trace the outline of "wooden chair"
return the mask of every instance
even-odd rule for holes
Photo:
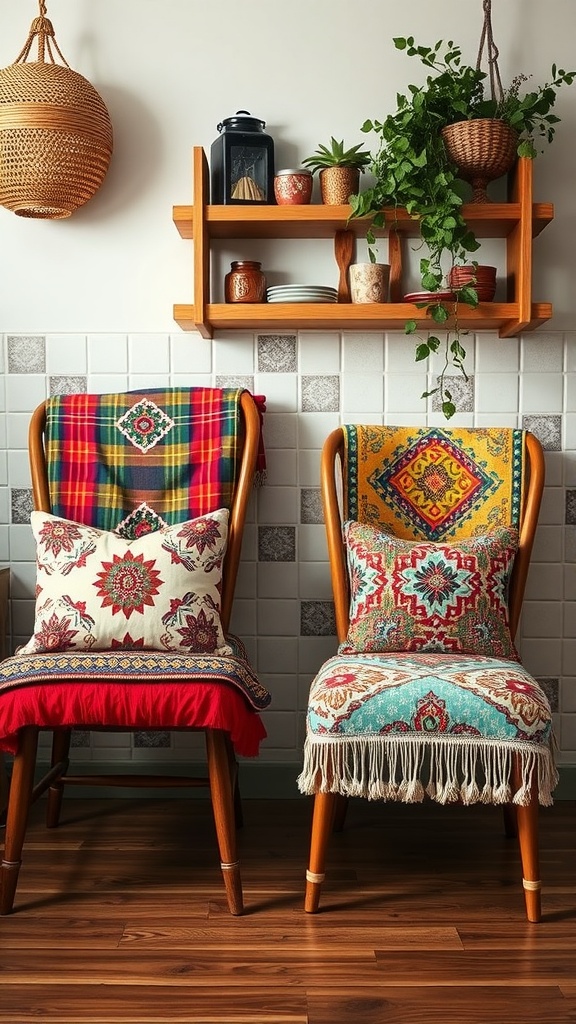
[[[441,802],[494,803],[504,806],[507,832],[518,831],[527,917],[535,923],[541,916],[538,847],[538,804],[549,804],[557,777],[552,755],[551,709],[541,688],[521,666],[513,642],[519,619],[544,482],[544,456],[537,438],[520,430],[403,428],[349,425],[334,430],[323,445],[321,482],[339,647],[337,654],[322,666],[310,689],[301,791],[315,796],[305,906],[308,913],[318,910],[330,832],[343,826],[349,796],[412,802],[430,797]],[[470,586],[470,573],[484,557],[484,536],[498,537],[503,532],[487,563],[488,597]],[[437,554],[448,549],[438,577]]]
[[[163,537],[179,536],[180,524],[192,522],[210,530],[217,509],[229,509],[226,555],[206,564],[206,577],[221,567],[220,620],[227,644],[213,653],[210,646],[186,646],[182,652],[168,643],[164,617],[162,643],[153,650],[143,641],[130,644],[136,612],[126,620],[128,636],[104,650],[94,649],[88,632],[82,649],[41,649],[15,655],[3,662],[0,683],[0,746],[14,755],[7,819],[0,913],[9,913],[13,906],[30,803],[48,789],[47,825],[58,825],[64,785],[172,786],[209,785],[225,887],[231,914],[243,913],[243,896],[235,833],[236,753],[254,756],[265,733],[258,711],[268,703],[269,696],[253,674],[240,641],[227,637],[247,508],[253,489],[260,437],[260,415],[252,395],[244,391],[192,387],[105,396],[62,396],[43,403],[32,416],[29,439],[34,509],[63,516],[65,530],[82,522],[99,530],[96,542],[108,541],[121,530],[130,552],[167,542]],[[68,774],[71,729],[204,730],[206,743],[208,778],[187,778],[183,776]],[[52,762],[46,776],[34,787],[38,735],[41,728],[53,730]],[[65,595],[73,624],[81,629],[73,613],[84,604]],[[193,534],[193,552],[210,551],[210,544]],[[191,542],[181,558],[174,550],[165,558],[180,570]],[[59,574],[68,585],[67,566]]]

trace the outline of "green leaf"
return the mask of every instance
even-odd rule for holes
[[[458,290],[459,300],[475,309],[479,303],[477,289],[472,285],[465,285]]]
[[[429,291],[436,291],[438,284],[438,276],[430,272],[426,272],[422,277],[422,286],[424,290]]]
[[[437,323],[445,323],[449,319],[450,313],[442,303],[438,303],[429,307],[430,317]]]
[[[417,322],[412,319],[405,322],[405,334],[412,334],[416,331],[417,327]]]
[[[415,362],[421,361],[427,359],[430,354],[430,350],[427,343],[421,343],[416,347],[415,354]]]

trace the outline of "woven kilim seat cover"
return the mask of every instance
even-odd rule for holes
[[[468,653],[402,652],[339,654],[326,661],[311,685],[303,769],[298,781],[302,793],[331,792],[374,799],[420,801],[427,795],[442,803],[453,801],[528,804],[534,781],[541,804],[550,804],[557,777],[553,756],[551,707],[543,690],[518,662]],[[496,525],[518,525],[522,506],[524,436],[522,430],[386,428],[354,425],[343,427],[345,445],[344,516],[390,530],[399,537],[435,541],[482,534]]]
[[[85,394],[56,396],[48,400],[45,442],[52,510],[56,516],[120,534],[129,539],[230,506],[238,456],[241,389],[175,388],[101,395]],[[268,705],[271,696],[258,680],[237,637],[227,637],[233,652],[231,656],[122,649],[110,651],[59,651],[43,654],[17,654],[2,663],[0,674],[0,748],[15,753],[18,732],[24,725],[138,728],[223,728],[229,732],[237,753],[254,756],[266,732],[257,712]]]

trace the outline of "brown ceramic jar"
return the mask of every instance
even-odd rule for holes
[[[224,284],[225,302],[230,303],[240,302],[247,303],[260,303],[265,301],[266,289],[266,279],[264,274],[261,270],[261,263],[256,261],[240,260],[231,262],[231,271],[226,275]]]

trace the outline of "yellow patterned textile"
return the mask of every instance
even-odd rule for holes
[[[390,530],[398,537],[434,541],[482,534],[499,525],[519,526],[524,484],[524,430],[504,428],[413,428],[355,424],[343,426],[345,447],[344,486],[345,502],[344,517]]]

